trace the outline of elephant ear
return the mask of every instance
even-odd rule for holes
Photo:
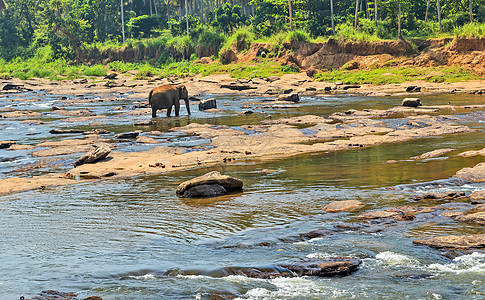
[[[177,88],[179,92],[179,97],[182,99],[184,99],[186,94],[187,94],[187,90],[185,86],[183,85],[178,86]]]

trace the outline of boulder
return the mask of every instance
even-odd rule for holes
[[[201,185],[198,185],[190,188],[185,191],[184,192],[182,196],[185,198],[205,198],[216,197],[221,196],[226,194],[227,192],[223,186],[218,184],[205,184]]]
[[[479,212],[478,212],[470,214],[457,217],[455,220],[467,223],[479,225],[485,225],[485,211],[481,211]]]
[[[202,111],[206,110],[211,109],[217,108],[217,103],[215,99],[211,98],[212,99],[201,100],[199,104],[199,110]]]
[[[402,102],[402,106],[411,107],[417,107],[422,105],[420,99],[418,98],[405,98]]]
[[[176,190],[176,194],[181,197],[184,197],[185,192],[193,187],[203,185],[219,185],[223,187],[226,192],[241,191],[243,187],[243,181],[239,179],[226,175],[221,175],[218,171],[213,171],[206,174],[192,179],[184,182],[179,185]]]
[[[111,148],[106,144],[102,144],[97,146],[92,150],[85,154],[77,160],[74,164],[75,167],[86,163],[94,163],[107,157],[111,151]]]
[[[298,276],[313,276],[324,277],[341,276],[345,276],[350,274],[356,271],[361,263],[361,260],[349,259],[343,260],[332,260],[321,262],[307,262],[295,264],[283,264],[279,266],[289,270],[293,273]]]
[[[228,48],[224,48],[226,49],[221,50],[220,59],[221,57],[221,62],[224,64],[228,64],[232,62],[237,61],[238,59],[235,53],[232,49]]]
[[[438,193],[430,192],[422,195],[416,196],[412,199],[417,200],[439,200],[454,199],[461,198],[465,197],[465,192],[457,191],[448,191],[450,192]]]
[[[363,202],[355,200],[346,200],[344,201],[338,201],[332,202],[323,207],[323,211],[324,210],[328,212],[339,212],[347,210],[351,210],[359,208],[363,206],[364,204]]]
[[[127,133],[122,133],[115,135],[114,134],[114,138],[119,139],[133,139],[138,137],[139,133],[140,132],[125,132]]]
[[[0,141],[0,149],[4,149],[8,148],[16,143],[15,141]]]
[[[463,250],[473,248],[485,248],[485,234],[475,234],[477,235],[455,236],[445,236],[435,237],[423,240],[417,240],[412,242],[416,245],[423,245],[428,246],[434,248],[445,248],[458,249]]]
[[[277,100],[280,101],[284,101],[299,102],[299,95],[296,93],[290,93],[288,94],[280,95]]]
[[[306,73],[308,77],[314,77],[314,75],[318,73],[318,70],[312,67],[310,67],[307,71],[306,69]]]
[[[454,176],[467,181],[476,182],[484,182],[485,180],[485,163],[479,163],[479,164],[475,166],[472,168],[464,168],[458,171]]]
[[[474,192],[469,196],[472,201],[481,200],[485,200],[485,191],[476,191]]]

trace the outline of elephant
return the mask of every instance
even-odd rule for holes
[[[167,108],[167,117],[170,117],[172,106],[175,106],[175,115],[179,117],[180,103],[180,99],[184,99],[188,114],[190,116],[190,109],[188,95],[188,91],[184,85],[162,85],[151,90],[149,94],[149,103],[152,109],[152,117],[155,118],[157,110]]]

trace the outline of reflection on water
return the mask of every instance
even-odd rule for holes
[[[412,196],[425,190],[438,191],[462,189],[468,192],[485,189],[484,184],[471,184],[449,179],[457,170],[483,161],[483,157],[463,158],[455,156],[462,151],[481,149],[484,143],[483,124],[474,122],[478,132],[333,153],[320,153],[264,162],[231,164],[217,167],[217,171],[244,179],[245,192],[212,199],[183,199],[175,197],[175,189],[180,182],[207,172],[204,168],[164,175],[107,180],[4,196],[0,198],[0,299],[18,299],[21,295],[34,296],[43,290],[52,289],[79,293],[80,297],[98,295],[108,299],[209,299],[211,295],[230,296],[250,299],[484,299],[484,252],[454,253],[452,260],[434,249],[412,246],[413,239],[446,234],[476,234],[484,230],[480,227],[459,223],[440,215],[443,211],[463,211],[472,207],[467,201],[430,203],[413,201]],[[257,266],[334,256],[353,256],[364,260],[359,272],[348,277],[336,278],[282,278],[265,280],[234,276],[219,278],[204,276],[165,276],[166,270],[210,270],[234,266]],[[296,111],[279,113],[289,115],[309,113],[325,115],[339,109],[366,107],[383,108],[398,103],[399,99],[367,99],[355,97],[312,98],[312,105],[304,105]],[[415,221],[363,222],[355,217],[363,211],[417,204],[427,206],[443,205],[435,212],[417,215]],[[262,116],[256,114],[236,117],[223,114],[213,118],[196,117],[190,121],[236,126],[249,122],[258,122]],[[356,199],[366,203],[362,210],[331,214],[323,212],[322,207],[332,201]],[[441,159],[412,162],[409,158],[437,148],[455,148]],[[445,104],[449,101],[464,104],[474,103],[477,97],[449,95],[442,98],[433,96],[424,99],[434,104]],[[174,126],[183,126],[188,118],[160,119],[152,130],[164,131]],[[312,240],[297,239],[302,234],[318,228],[328,229],[333,234]],[[116,131],[124,131],[132,125],[117,124]],[[337,225],[356,225],[348,231]],[[278,170],[272,173],[262,173],[263,169]]]

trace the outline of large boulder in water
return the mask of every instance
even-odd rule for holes
[[[181,197],[212,197],[219,196],[228,192],[241,191],[243,187],[243,181],[239,179],[226,175],[221,175],[218,171],[213,171],[206,174],[189,180],[182,183],[177,187],[176,194]],[[226,192],[222,193],[223,189]]]

